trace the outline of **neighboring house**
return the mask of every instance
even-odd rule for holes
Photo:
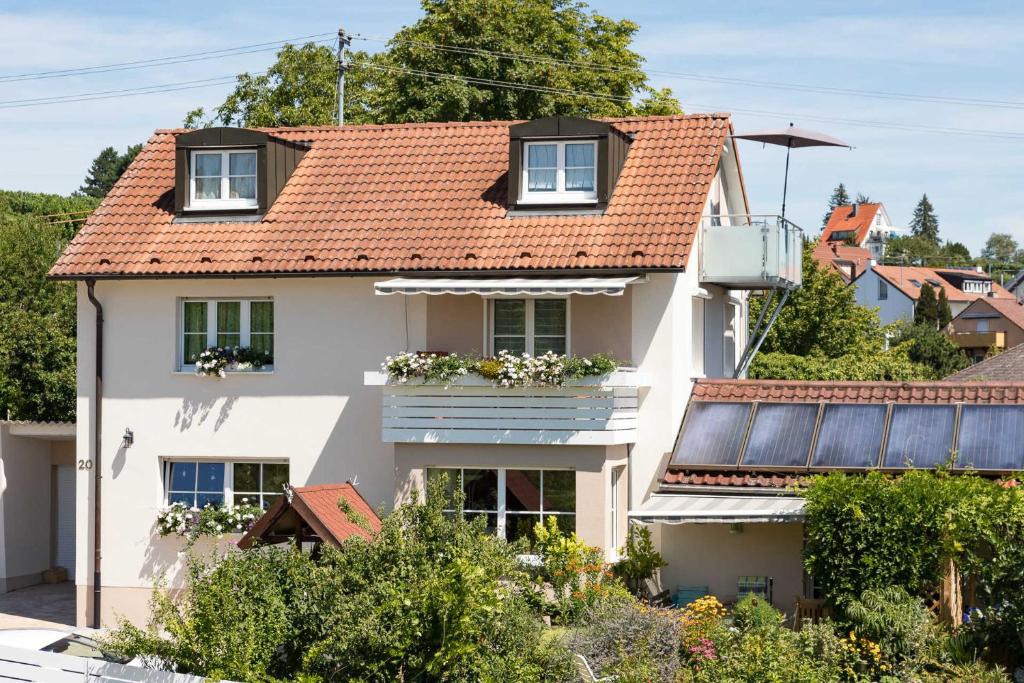
[[[956,268],[938,269],[913,266],[877,265],[869,263],[867,269],[854,280],[857,302],[866,307],[878,307],[881,324],[888,324],[901,320],[912,321],[922,285],[926,283],[932,286],[937,296],[940,289],[945,291],[953,317],[960,315],[972,301],[982,298],[1013,300],[1012,296],[979,268]]]
[[[885,244],[890,238],[906,235],[906,228],[898,228],[893,225],[882,203],[862,203],[835,207],[827,222],[820,239],[820,244],[828,244],[835,243],[864,248],[870,252],[872,258],[879,260],[885,256]]]
[[[467,509],[487,515],[494,532],[514,539],[549,513],[611,557],[624,540],[627,508],[641,504],[658,483],[663,455],[672,449],[695,377],[731,377],[746,341],[745,290],[799,285],[800,233],[783,222],[752,226],[727,114],[593,120],[558,117],[523,123],[485,122],[265,129],[158,130],[54,266],[51,276],[78,281],[78,457],[100,466],[79,472],[78,622],[92,621],[94,473],[102,471],[101,621],[110,625],[118,614],[143,623],[154,579],[165,573],[172,588],[182,582],[182,540],[156,534],[155,517],[170,500],[202,505],[248,497],[269,505],[281,496],[282,482],[300,486],[352,481],[373,508],[406,502],[435,472],[448,471],[467,494]],[[613,355],[622,367],[607,377],[573,381],[567,387],[504,388],[471,376],[447,385],[393,384],[379,372],[384,357],[408,350],[493,355],[501,350]],[[196,375],[194,362],[207,346],[256,348],[272,358],[262,370],[227,372],[223,379]]]
[[[955,453],[954,473],[971,469],[991,478],[1024,470],[1024,439],[1011,437],[1024,430],[1024,382],[971,384],[962,382],[821,382],[764,380],[700,380],[695,386],[680,435],[664,469],[657,492],[628,513],[633,521],[652,525],[668,566],[661,571],[664,587],[685,596],[710,592],[727,602],[750,590],[769,593],[775,606],[792,611],[797,604],[822,597],[803,570],[803,501],[792,487],[812,474],[836,471],[855,473],[878,469],[898,474],[910,468],[929,469],[952,462]]]
[[[841,242],[819,242],[815,247],[812,253],[814,258],[822,265],[830,267],[839,273],[843,280],[848,284],[858,277],[869,265],[874,257],[870,251],[861,247],[847,245]]]
[[[946,378],[953,381],[1012,382],[1024,382],[1024,344],[1020,344],[1003,352],[983,360]]]
[[[1016,274],[1010,282],[1005,285],[1005,287],[1019,302],[1024,302],[1024,269]]]
[[[76,565],[76,487],[75,425],[71,423],[0,421],[0,594],[43,582],[43,571],[58,567],[66,568],[70,578],[74,580]]]
[[[976,363],[982,361],[990,351],[1003,351],[1017,346],[1024,342],[1024,305],[1012,298],[1000,298],[984,297],[975,300],[953,319],[949,332],[950,338],[968,354]]]

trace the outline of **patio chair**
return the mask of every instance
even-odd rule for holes
[[[616,680],[616,676],[611,676],[598,678],[592,669],[587,660],[582,654],[575,654],[576,659],[579,672],[581,676],[586,683],[611,683]]]

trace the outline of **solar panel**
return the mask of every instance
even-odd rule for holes
[[[853,468],[868,468],[877,466],[884,429],[887,410],[886,406],[881,404],[866,405],[858,404],[828,404],[825,408],[821,427],[811,463],[811,467]]]
[[[796,467],[805,466],[817,418],[818,404],[784,404],[766,403],[758,406],[750,432],[742,462],[743,466]]]
[[[1024,469],[1024,405],[971,405],[962,407],[957,452],[956,468],[971,467],[981,470],[1015,470]]]
[[[915,468],[930,469],[948,462],[951,453],[956,411],[956,407],[951,405],[896,405],[893,409],[888,438],[883,459],[883,468]]]
[[[734,465],[738,459],[739,451],[751,409],[751,403],[742,403],[692,402],[688,411],[681,436],[671,460],[672,465]]]

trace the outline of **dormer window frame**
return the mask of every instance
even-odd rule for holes
[[[259,150],[255,147],[205,147],[189,149],[189,199],[186,211],[224,211],[258,209],[260,193],[259,160]],[[204,199],[197,197],[197,179],[214,178],[219,176],[198,176],[198,157],[203,155],[220,156],[220,197],[215,199]],[[232,178],[249,178],[253,178],[253,197],[235,198],[230,197]],[[231,173],[231,157],[234,153],[252,155],[252,173]]]
[[[552,204],[596,204],[598,200],[598,169],[601,162],[600,157],[599,140],[595,138],[548,138],[523,140],[521,172],[521,194],[518,203],[526,205],[535,204],[547,205]],[[588,166],[569,166],[567,162],[567,148],[571,145],[589,146],[592,151],[592,164]],[[566,189],[567,170],[580,170],[589,168],[591,172],[590,189],[580,190],[572,190]],[[530,171],[554,171],[554,190],[530,190]],[[531,149],[554,146],[556,151],[554,166],[531,166]]]

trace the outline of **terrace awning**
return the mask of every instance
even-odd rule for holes
[[[712,523],[724,524],[739,523],[777,523],[802,521],[805,501],[800,497],[777,495],[746,496],[734,495],[695,495],[681,493],[677,494],[654,494],[636,510],[631,510],[628,514],[631,520],[647,524],[654,523],[677,524]]]
[[[483,296],[496,295],[534,296],[597,295],[622,296],[627,285],[641,280],[640,276],[624,276],[620,277],[550,278],[397,278],[375,283],[376,295],[403,294],[422,294],[437,295],[446,294],[463,295],[474,294]]]

